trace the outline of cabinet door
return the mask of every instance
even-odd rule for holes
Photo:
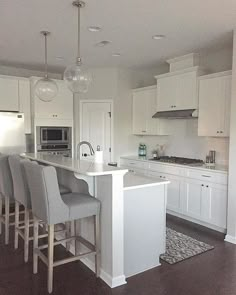
[[[177,84],[177,80],[176,76],[170,76],[172,77],[167,77],[158,79],[157,82],[158,85],[157,90],[157,107],[158,111],[165,111],[174,110],[174,106],[176,106],[176,98]]]
[[[202,210],[204,221],[225,229],[226,228],[227,216],[227,186],[223,185],[214,184],[208,183],[210,184],[205,184],[205,201],[203,202],[203,206]]]
[[[197,78],[196,71],[192,72],[190,72],[182,74],[180,74],[176,76],[177,80],[176,99],[176,104],[174,109],[176,110],[193,109],[198,109],[198,105],[197,86]]]
[[[133,93],[133,134],[145,134],[147,133],[146,118],[146,112],[147,104],[145,96],[145,91],[138,91]]]
[[[167,209],[175,212],[180,213],[182,212],[182,196],[181,183],[182,185],[181,179],[180,177],[164,173],[154,172],[150,171],[149,173],[148,171],[148,176],[149,176],[164,180],[169,180],[170,182],[167,187]]]
[[[223,76],[206,79],[199,80],[199,108],[198,131],[198,136],[211,136],[224,137],[229,136],[230,105],[231,93],[231,76]]]
[[[31,110],[30,91],[30,84],[29,80],[19,80],[19,106],[20,112],[23,112],[24,114],[24,120],[25,130],[25,134],[30,134],[31,132]]]
[[[222,102],[221,108],[222,112],[221,113],[221,131],[220,135],[226,137],[228,137],[230,132],[230,115],[231,95],[231,85],[232,77],[233,76],[229,75],[221,78],[221,104]]]
[[[155,88],[153,89],[148,89],[145,94],[146,96],[146,103],[147,101],[146,109],[146,126],[147,134],[152,135],[157,135],[158,133],[158,125],[160,120],[151,117],[155,114],[157,107],[157,103],[156,99],[157,93],[157,89]]]
[[[48,102],[44,102],[40,100],[36,95],[35,98],[35,117],[38,118],[64,119],[68,120],[72,120],[73,118],[73,95],[69,89],[67,87],[64,81],[56,80],[55,80],[57,84],[58,88],[58,93],[57,95],[52,101]]]
[[[18,80],[17,78],[5,77],[0,77],[0,111],[19,111],[19,101],[18,84]]]
[[[201,182],[197,180],[187,179],[186,178],[184,182],[183,199],[183,212],[184,214],[194,218],[201,219],[202,211],[202,200],[204,193],[204,184]]]

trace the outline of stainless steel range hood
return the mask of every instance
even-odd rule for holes
[[[188,109],[184,110],[180,110],[168,111],[163,111],[157,112],[151,117],[154,118],[173,119],[193,119],[198,117],[198,111],[195,109]]]

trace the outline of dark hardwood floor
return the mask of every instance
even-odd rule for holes
[[[169,265],[164,262],[161,266],[130,278],[128,280],[128,284],[111,290],[102,280],[96,279],[93,273],[80,262],[71,263],[66,265],[60,266],[54,270],[54,290],[53,294],[60,295],[150,295],[236,295],[236,246],[223,241],[223,235],[208,229],[187,222],[177,218],[168,216],[168,225],[178,231],[215,246],[214,250],[205,253],[174,265]],[[17,252],[13,248],[13,234],[11,237],[11,242],[9,246],[4,246],[3,235],[0,236],[0,295],[47,295],[47,273],[46,268],[41,262],[39,265],[39,271],[38,275],[32,275],[32,257],[27,265],[23,261],[23,251],[22,242]],[[57,249],[56,254],[61,256],[61,249]]]

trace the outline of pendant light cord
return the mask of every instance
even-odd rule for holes
[[[45,44],[45,78],[48,79],[48,61],[47,58],[48,60],[47,55],[47,37],[48,33],[46,32],[44,32]]]
[[[77,59],[77,63],[79,64],[81,63],[80,50],[80,3],[78,6],[78,44]]]

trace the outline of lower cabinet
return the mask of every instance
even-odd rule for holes
[[[151,177],[156,177],[165,180],[167,179],[171,182],[168,184],[167,191],[167,209],[180,213],[182,213],[182,201],[181,194],[182,188],[181,177],[176,176],[174,175],[163,173],[153,172],[151,171],[147,174]]]
[[[208,182],[202,182],[198,180],[190,179],[185,179],[183,185],[183,214],[188,216],[211,224],[221,228],[226,228],[227,210],[227,186]]]

